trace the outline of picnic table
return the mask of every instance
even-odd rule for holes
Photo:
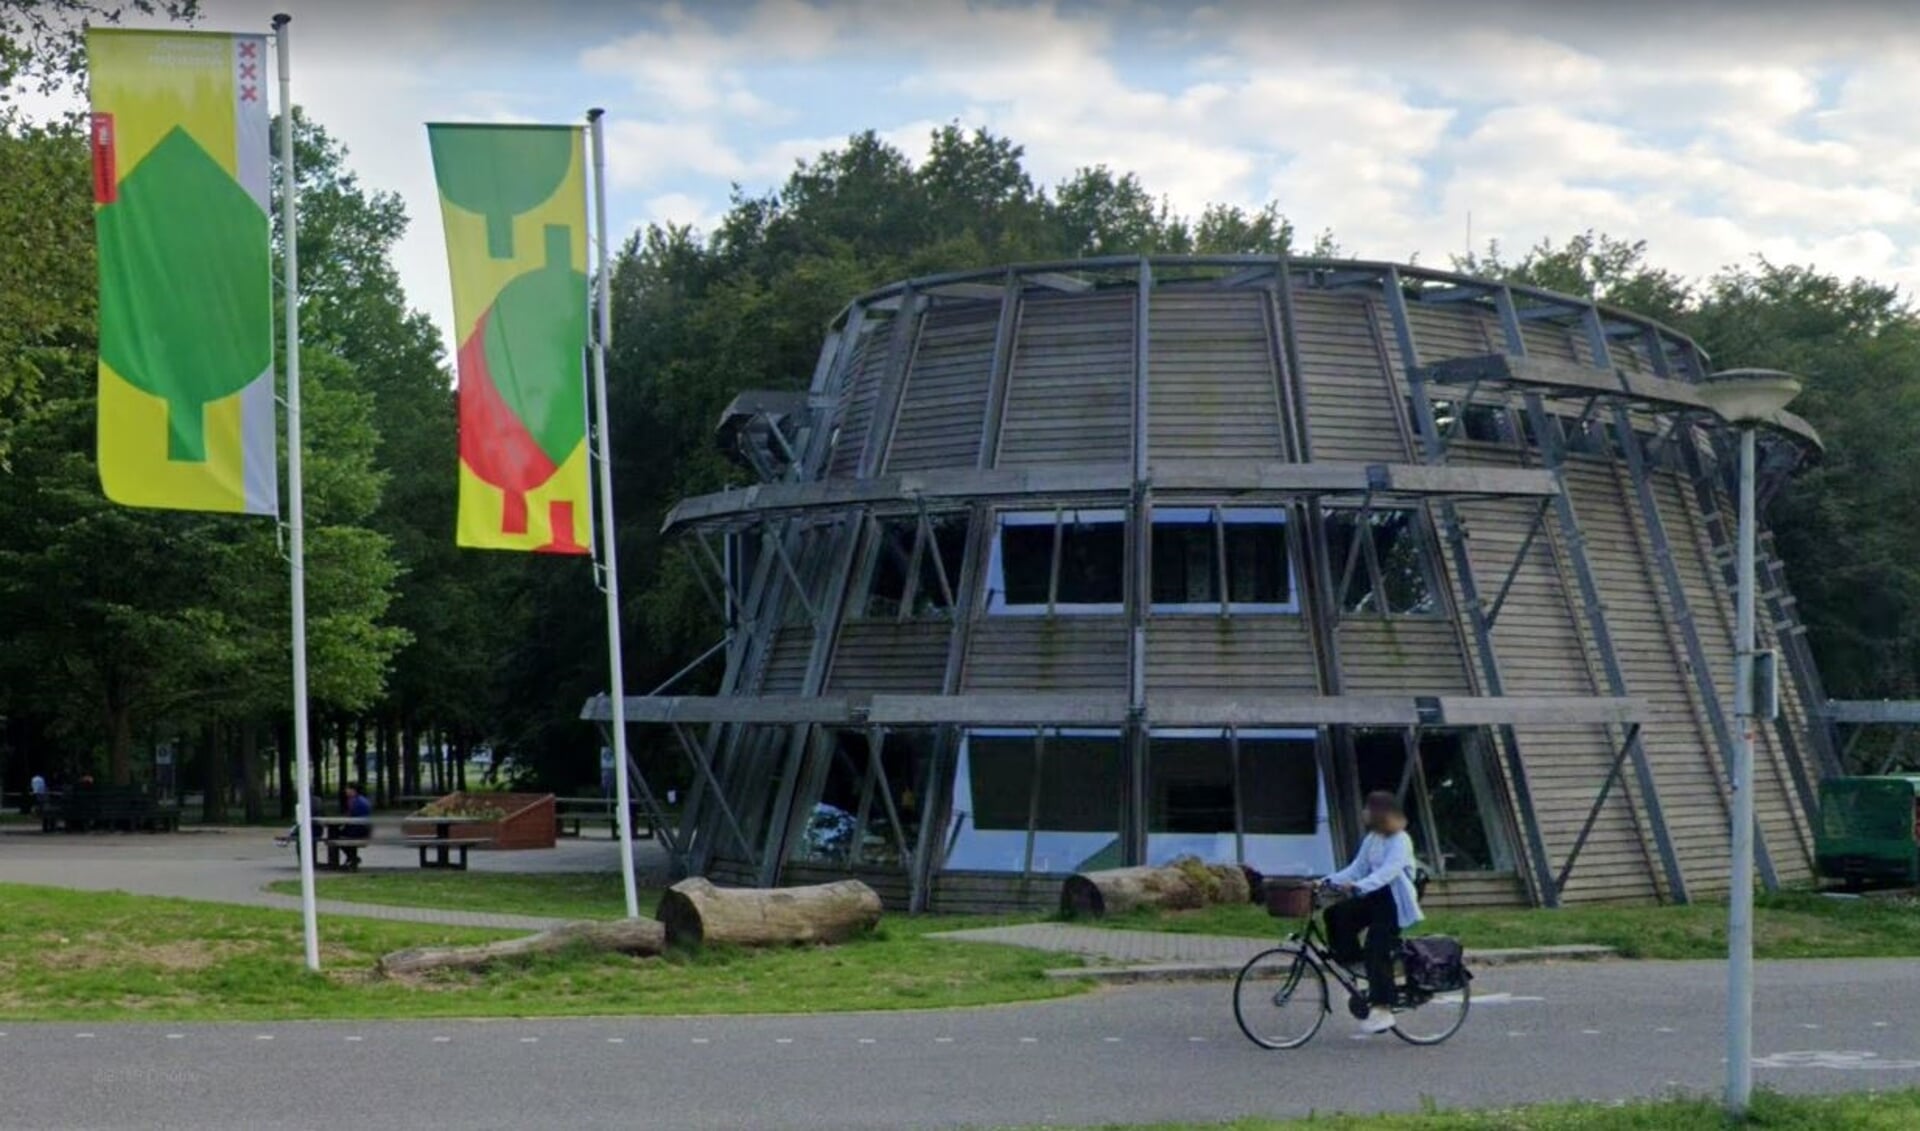
[[[171,832],[179,829],[180,807],[160,803],[141,787],[105,784],[77,787],[49,793],[39,807],[43,832],[127,831]]]
[[[607,821],[610,838],[618,838],[618,824],[615,799],[606,797],[555,797],[555,818],[556,836],[580,837],[585,820]],[[656,830],[638,800],[629,802],[630,821],[635,839],[653,839]]]
[[[467,870],[469,849],[493,842],[492,835],[452,836],[456,826],[485,828],[494,822],[456,816],[409,816],[328,817],[314,820],[316,857],[315,868],[353,872],[358,866],[358,850],[386,839],[377,836],[380,829],[400,829],[401,835],[396,841],[418,850],[420,868]],[[348,828],[365,828],[366,835],[346,836]],[[298,852],[298,838],[281,837],[281,841],[291,841]],[[428,831],[416,833],[410,830],[428,825]],[[327,858],[322,864],[319,854],[323,849]]]

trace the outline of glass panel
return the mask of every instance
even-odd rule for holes
[[[1155,516],[1152,538],[1152,599],[1155,604],[1218,604],[1215,532],[1212,520],[1166,520]]]
[[[1046,605],[1048,600],[1055,529],[1052,524],[1009,524],[1002,525],[999,533],[1002,580],[1005,605]]]
[[[1420,755],[1435,833],[1440,847],[1442,871],[1478,871],[1501,870],[1512,867],[1491,819],[1496,810],[1479,756],[1479,744],[1458,733],[1432,733],[1421,736]]]
[[[1355,556],[1358,513],[1350,510],[1330,510],[1325,513],[1324,524],[1329,551],[1329,567],[1334,587],[1340,587],[1344,577],[1346,585],[1340,595],[1341,610],[1350,614],[1378,613],[1378,609],[1369,568],[1363,550]]]
[[[1423,858],[1427,855],[1423,820],[1419,808],[1417,793],[1407,773],[1408,760],[1405,735],[1399,731],[1378,731],[1356,730],[1353,737],[1360,798],[1379,790],[1399,796],[1409,819],[1408,831],[1413,838],[1416,854]],[[1404,781],[1406,785],[1405,793],[1400,792]]]
[[[1244,830],[1244,863],[1267,875],[1323,875],[1334,869],[1330,831],[1312,738],[1259,737],[1242,734],[1239,738],[1242,821]]]
[[[1038,824],[1033,836],[1033,871],[1062,874],[1090,867],[1117,867],[1119,814],[1123,788],[1122,747],[1118,734],[1048,734],[1038,780]],[[946,868],[953,870],[1021,871],[1025,865],[1029,811],[1034,803],[1036,747],[1032,733],[974,732],[965,739],[956,773],[954,810],[949,828]]]
[[[906,577],[916,533],[916,523],[909,521],[889,521],[879,526],[880,541],[865,610],[866,617],[891,618],[897,616],[905,589]]]
[[[1374,511],[1371,516],[1372,534],[1384,592],[1386,611],[1392,614],[1428,614],[1434,612],[1434,601],[1430,590],[1421,539],[1415,520],[1417,514],[1410,510]]]
[[[1225,737],[1172,737],[1157,735],[1151,737],[1147,804],[1148,818],[1147,863],[1160,865],[1189,854],[1209,862],[1236,862],[1234,778],[1231,749]]]
[[[1230,600],[1236,604],[1288,605],[1293,602],[1285,523],[1265,522],[1230,522],[1225,531]]]
[[[1061,559],[1057,602],[1064,605],[1120,605],[1124,600],[1125,548],[1124,524],[1118,521],[1074,522],[1069,519],[1062,524]]]

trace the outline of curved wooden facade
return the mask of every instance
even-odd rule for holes
[[[1274,871],[1311,871],[1350,850],[1359,795],[1386,787],[1405,795],[1444,900],[1485,903],[1687,899],[1723,890],[1727,881],[1733,615],[1725,437],[1693,391],[1708,363],[1690,340],[1654,323],[1582,299],[1410,267],[1334,261],[1160,258],[1030,265],[905,282],[861,297],[834,324],[807,393],[744,394],[722,423],[721,440],[758,484],[682,503],[669,517],[727,615],[718,695],[629,697],[629,720],[669,726],[697,782],[670,842],[685,868],[763,884],[857,872],[898,902],[941,910],[1051,903],[1063,872],[1194,852]],[[1761,631],[1783,655],[1783,717],[1758,737],[1756,787],[1766,883],[1810,875],[1816,789],[1834,754],[1807,706],[1824,700],[1776,560],[1768,562]],[[1802,421],[1783,416],[1768,443],[1768,485],[1778,485],[1815,440]]]

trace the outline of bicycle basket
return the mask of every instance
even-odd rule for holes
[[[1301,879],[1267,878],[1264,885],[1265,904],[1269,914],[1275,918],[1302,919],[1313,914],[1313,891],[1311,881]]]
[[[1401,957],[1408,985],[1417,990],[1433,993],[1461,990],[1473,977],[1464,962],[1464,950],[1457,940],[1444,936],[1427,936],[1404,941],[1401,948]]]

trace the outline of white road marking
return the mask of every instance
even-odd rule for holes
[[[710,1044],[710,1038],[704,1037],[695,1037],[691,1039],[691,1043],[699,1045]]]
[[[1521,1038],[1528,1035],[1525,1031],[1511,1030],[1506,1034],[1511,1038]]]
[[[538,1037],[522,1037],[519,1042],[528,1044],[537,1043],[539,1039]]]
[[[432,1038],[434,1043],[450,1043],[452,1039],[450,1036],[436,1036]]]
[[[1583,1035],[1601,1035],[1602,1030],[1594,1029],[1585,1029],[1581,1031]]]
[[[274,1039],[273,1034],[259,1034],[254,1037],[258,1041],[270,1041]]]
[[[1028,1036],[1019,1038],[1020,1043],[1029,1044],[1038,1044],[1038,1038]]]
[[[1667,1034],[1671,1034],[1677,1031],[1673,1028],[1669,1027],[1658,1027],[1654,1030],[1656,1033]]]
[[[1861,1050],[1815,1050],[1776,1053],[1766,1057],[1754,1058],[1753,1065],[1758,1068],[1814,1068],[1850,1071],[1920,1070],[1920,1059],[1882,1059],[1876,1052]]]
[[[1889,1028],[1889,1023],[1885,1021],[1876,1021],[1872,1023],[1872,1027],[1877,1028]],[[4,1034],[0,1034],[0,1036],[4,1036]]]
[[[1538,1003],[1547,1000],[1543,997],[1538,996],[1518,995],[1502,992],[1473,996],[1472,1004],[1476,1006],[1495,1004]]]
[[[858,1043],[865,1045],[869,1045],[877,1043],[875,1038],[859,1038]]]
[[[775,1040],[777,1044],[790,1044],[794,1043],[794,1038],[788,1037],[781,1038],[776,1038]]]
[[[183,1040],[185,1035],[180,1033],[170,1033],[165,1035],[165,1039],[172,1040]]]
[[[364,1041],[364,1037],[357,1035],[351,1035],[344,1037],[344,1041],[350,1043],[359,1043]]]
[[[618,1044],[625,1043],[625,1038],[621,1037],[607,1037],[607,1043]]]
[[[1207,1038],[1203,1036],[1189,1036],[1188,1040],[1191,1043],[1202,1043],[1206,1042]]]
[[[1103,1038],[1103,1043],[1121,1043],[1121,1038],[1119,1037],[1109,1036]]]
[[[75,1039],[93,1039],[96,1034],[89,1032],[75,1033]]]
[[[949,1044],[954,1043],[954,1038],[950,1037],[935,1037],[935,1043]]]

